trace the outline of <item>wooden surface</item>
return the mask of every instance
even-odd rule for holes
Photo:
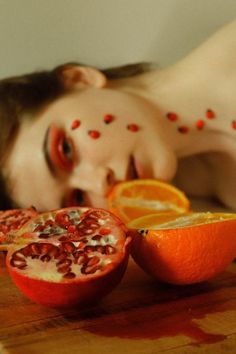
[[[33,303],[20,293],[9,277],[3,265],[3,256],[1,257],[0,296],[0,353],[23,354],[62,354],[79,353],[88,354],[103,353],[122,354],[129,353],[150,354],[166,352],[171,353],[234,353],[236,346],[236,263],[231,264],[226,271],[215,279],[208,282],[196,285],[181,287],[160,284],[154,281],[141,271],[131,260],[124,278],[118,287],[98,304],[81,311],[60,311],[42,307]]]
[[[182,287],[166,285],[157,282],[148,277],[131,259],[124,278],[117,288],[97,305],[81,310],[60,311],[42,307],[31,302],[15,287],[8,275],[4,265],[4,256],[0,253],[0,354],[109,354],[145,354],[168,353],[172,354],[211,353],[236,353],[236,263],[232,263],[221,275],[210,281],[200,284]]]

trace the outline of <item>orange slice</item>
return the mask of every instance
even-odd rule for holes
[[[156,216],[158,215],[149,215],[139,218],[128,223],[128,228],[135,229],[131,252],[135,261],[149,274],[162,281],[174,284],[190,284],[205,281],[223,272],[236,256],[236,214],[230,214],[204,212],[200,213],[194,213]]]
[[[118,216],[125,222],[126,222],[144,215],[163,212],[168,213],[179,212],[185,212],[189,210],[190,206],[189,200],[187,198],[184,193],[175,187],[167,183],[153,179],[141,179],[137,180],[133,180],[119,183],[114,186],[108,196],[108,209]]]

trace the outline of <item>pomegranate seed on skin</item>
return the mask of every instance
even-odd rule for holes
[[[78,128],[81,124],[81,121],[79,119],[75,119],[71,124],[71,129],[74,130]]]
[[[200,119],[201,120],[196,121],[196,123],[195,124],[197,129],[202,130],[204,128],[205,124],[205,122],[204,121]]]
[[[109,124],[114,121],[114,116],[110,114],[106,114],[104,117],[104,119],[103,119],[106,124]]]
[[[215,117],[215,112],[213,110],[209,109],[206,111],[206,117],[209,119],[214,119]]]
[[[185,134],[189,132],[189,128],[186,126],[180,126],[179,128],[178,126],[178,131],[183,134]]]
[[[233,120],[232,123],[232,128],[236,130],[236,120]]]
[[[88,134],[92,139],[98,139],[100,137],[101,133],[98,131],[94,130],[90,130],[89,129]]]
[[[176,113],[172,112],[168,112],[166,116],[167,116],[168,120],[172,121],[173,122],[177,121],[178,117],[178,115]]]
[[[133,123],[127,125],[127,129],[132,132],[136,132],[139,131],[139,126],[137,124]]]

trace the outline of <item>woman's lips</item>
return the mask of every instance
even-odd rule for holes
[[[143,178],[144,174],[144,172],[143,168],[139,162],[135,160],[134,156],[131,156],[130,159],[127,174],[126,178],[127,180],[134,179]]]

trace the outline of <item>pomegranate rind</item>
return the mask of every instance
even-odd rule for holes
[[[101,209],[83,208],[79,208],[82,213],[86,212],[89,210],[95,210],[100,212],[109,214],[115,226],[118,237],[118,244],[117,253],[111,263],[106,265],[102,271],[94,274],[82,275],[73,279],[64,279],[60,282],[31,277],[27,274],[24,274],[16,268],[12,266],[11,261],[13,253],[18,250],[23,246],[36,241],[32,228],[39,219],[47,219],[52,213],[45,213],[33,219],[19,231],[14,244],[10,247],[6,258],[6,262],[9,273],[16,285],[28,298],[37,303],[46,306],[58,308],[62,308],[79,307],[86,304],[95,303],[114,289],[120,282],[125,272],[127,266],[131,239],[127,234],[127,229],[119,219],[111,213]],[[37,240],[38,243],[47,242],[47,240]],[[65,208],[66,211],[78,208]]]
[[[224,271],[228,265],[232,262],[236,254],[236,219],[231,219],[220,222],[215,222],[208,224],[201,224],[197,226],[186,226],[181,228],[152,230],[145,229],[141,230],[133,229],[133,240],[131,248],[131,255],[134,260],[147,274],[160,281],[176,285],[184,285],[202,282],[212,279]],[[185,247],[188,243],[188,252],[182,248]],[[196,239],[192,243],[192,237]],[[194,263],[194,267],[189,266]],[[175,247],[173,253],[173,244]]]

